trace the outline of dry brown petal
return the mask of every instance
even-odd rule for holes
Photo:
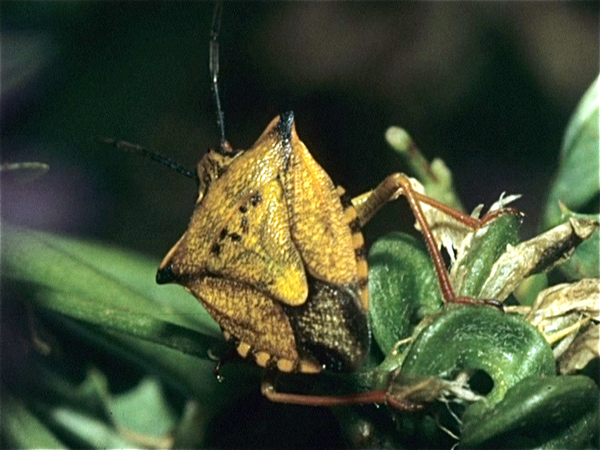
[[[545,329],[544,322],[552,321],[558,318],[568,316],[573,316],[579,318],[584,316],[596,320],[600,320],[600,279],[583,279],[575,283],[568,283],[556,285],[543,290],[538,295],[526,319],[534,326]]]
[[[516,246],[507,246],[507,250],[495,263],[480,293],[483,298],[493,298],[500,301],[505,300],[525,278],[532,274],[547,271],[568,259],[579,244],[590,236],[598,227],[598,223],[592,220],[571,218],[568,221],[546,232]]]
[[[566,352],[562,356],[559,360],[558,366],[560,374],[569,374],[581,370],[586,367],[590,361],[600,356],[600,328],[598,324],[593,324],[583,333],[578,336]]]

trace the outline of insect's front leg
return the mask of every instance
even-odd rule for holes
[[[424,239],[433,262],[440,285],[443,297],[446,302],[461,303],[482,303],[481,300],[465,297],[457,297],[454,292],[440,251],[437,245],[431,228],[421,207],[421,203],[425,203],[448,215],[472,230],[476,230],[502,214],[520,214],[515,209],[507,208],[492,212],[480,219],[474,218],[463,212],[453,208],[415,190],[407,176],[401,173],[395,173],[387,177],[373,190],[354,198],[352,202],[358,214],[360,226],[364,226],[383,205],[402,196],[406,198],[417,221],[421,228]],[[498,302],[491,300],[485,300],[484,303],[499,306]]]

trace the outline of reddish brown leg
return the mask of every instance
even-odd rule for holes
[[[479,303],[485,303],[494,306],[499,306],[500,302],[486,301],[465,297],[456,297],[449,278],[442,256],[420,204],[422,202],[431,206],[450,216],[474,231],[504,213],[519,213],[512,209],[501,210],[488,214],[481,219],[474,218],[465,213],[450,207],[432,198],[415,191],[406,175],[400,173],[396,173],[387,177],[365,198],[355,206],[357,210],[361,226],[368,222],[383,205],[401,195],[405,196],[422,231],[423,236],[434,265],[441,289],[442,295],[446,303],[464,303],[468,304]]]
[[[425,405],[415,403],[405,402],[390,395],[388,391],[384,390],[374,390],[352,394],[336,396],[309,395],[278,392],[275,388],[273,382],[269,380],[264,380],[261,386],[261,391],[264,396],[272,402],[310,406],[335,406],[365,404],[386,404],[399,410],[410,411],[415,411],[423,409]]]

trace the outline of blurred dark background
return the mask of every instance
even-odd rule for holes
[[[536,228],[547,188],[556,167],[561,140],[567,121],[581,96],[599,72],[598,2],[414,2],[225,3],[222,25],[220,78],[228,139],[237,148],[248,148],[274,116],[283,110],[294,109],[298,132],[319,163],[354,196],[375,186],[387,173],[406,170],[384,141],[384,132],[390,124],[405,127],[428,158],[441,157],[453,171],[458,191],[468,209],[495,201],[503,191],[524,194],[516,205],[527,214],[523,232],[530,236]],[[161,258],[186,228],[196,194],[193,182],[146,160],[93,142],[98,135],[119,138],[146,146],[192,168],[208,148],[218,143],[208,70],[208,40],[214,4],[206,2],[3,2],[1,6],[1,162],[42,161],[50,164],[50,172],[32,184],[2,186],[2,217],[10,222],[110,242]],[[370,242],[385,231],[412,227],[408,210],[392,206],[367,226],[366,234]]]

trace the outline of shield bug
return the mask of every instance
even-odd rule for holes
[[[335,185],[323,168],[319,166],[297,134],[292,112],[286,112],[273,119],[252,147],[246,150],[234,150],[226,140],[218,88],[218,32],[221,10],[217,5],[211,31],[210,52],[210,70],[221,138],[220,146],[203,157],[197,167],[198,196],[188,229],[163,259],[156,276],[157,283],[179,283],[195,296],[222,328],[225,338],[232,343],[240,356],[251,359],[259,366],[285,373],[294,372],[312,374],[325,370],[344,372],[356,370],[366,358],[370,344],[367,255],[361,229],[383,205],[401,195],[405,196],[420,226],[435,267],[445,302],[477,303],[482,301],[455,296],[439,250],[420,204],[427,203],[475,230],[494,217],[488,216],[478,220],[414,191],[408,177],[399,173],[388,176],[372,191],[352,201],[341,187]],[[262,391],[269,399],[280,402],[317,405],[385,402],[399,408],[412,409],[419,406],[399,402],[384,391],[374,391],[338,397],[321,397],[277,392],[270,381],[265,381]],[[187,176],[194,177],[189,171],[139,147],[123,143],[116,143],[169,165]]]

